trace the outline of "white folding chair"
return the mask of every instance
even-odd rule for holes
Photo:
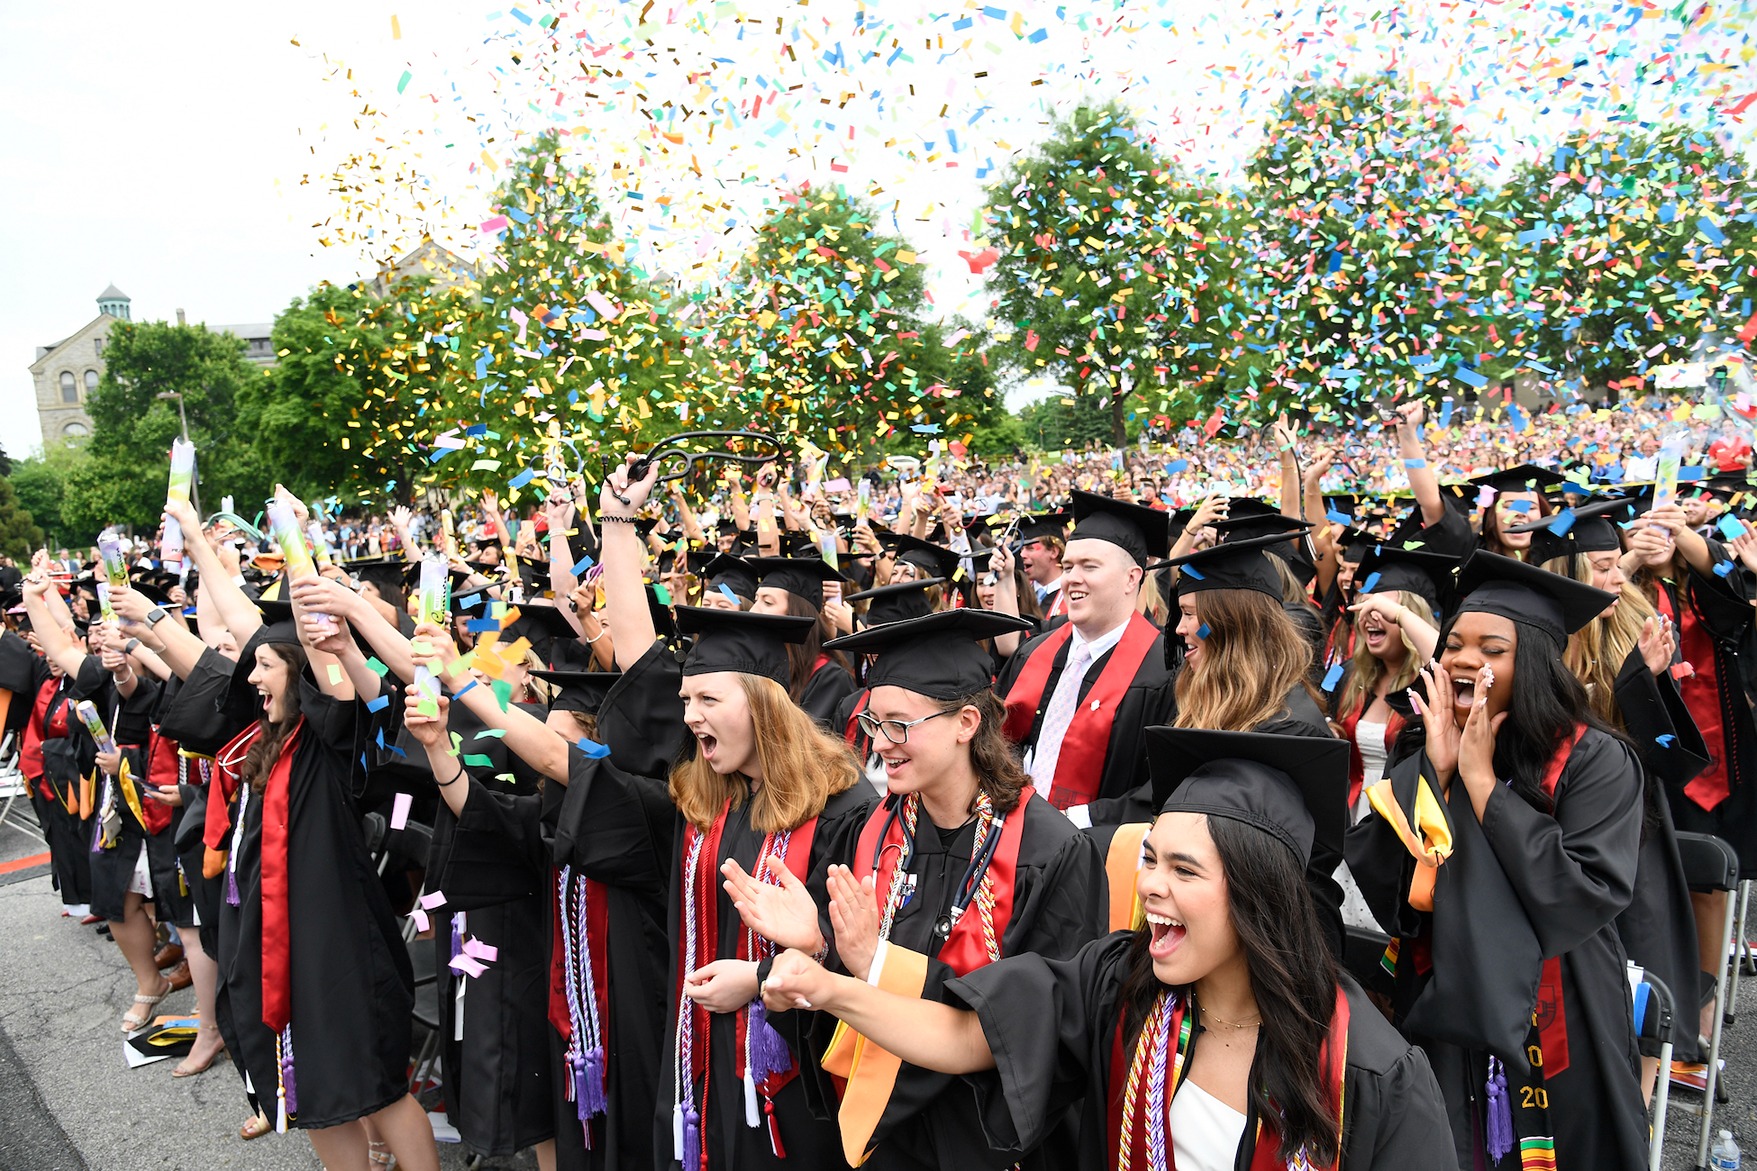
[[[1650,1109],[1650,1138],[1649,1171],[1662,1171],[1662,1159],[1670,1091],[1670,1071],[1674,1049],[1675,1005],[1669,989],[1660,978],[1645,972],[1642,987],[1637,993],[1635,1004],[1635,1028],[1640,1039],[1659,1041],[1658,1067],[1659,1072]]]
[[[20,797],[25,797],[28,808],[29,782],[19,768],[16,734],[8,732],[0,743],[0,825],[46,842],[46,835],[43,827],[36,825],[34,816],[29,823],[12,817],[14,805]]]

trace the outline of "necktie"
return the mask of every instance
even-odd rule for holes
[[[1048,594],[1047,588],[1041,584],[1034,587],[1037,602],[1040,606]]]
[[[1088,643],[1082,642],[1070,649],[1068,659],[1045,711],[1037,739],[1030,771],[1035,787],[1047,793],[1053,781],[1063,739],[1077,708],[1083,678],[1092,659]]]

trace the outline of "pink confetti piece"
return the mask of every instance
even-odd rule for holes
[[[400,792],[395,795],[389,828],[393,830],[402,830],[406,825],[412,805],[412,794]]]

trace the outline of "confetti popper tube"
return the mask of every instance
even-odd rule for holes
[[[299,527],[293,509],[279,501],[273,501],[266,507],[271,534],[280,547],[289,577],[296,581],[316,573],[311,554],[304,534]]]
[[[113,537],[101,537],[99,543],[99,551],[104,577],[104,582],[107,586],[100,599],[102,617],[107,621],[113,621],[117,618],[109,602],[109,591],[127,588],[128,574],[127,564],[118,540]]]
[[[76,705],[76,713],[102,753],[112,753],[116,751],[116,746],[94,704],[88,700],[81,700]]]
[[[447,625],[449,610],[449,587],[450,577],[447,559],[442,554],[429,554],[422,558],[418,591],[418,621],[443,627]]]
[[[307,530],[313,560],[318,568],[329,568],[332,562],[328,547],[324,537],[321,525],[314,519],[308,523]]]
[[[1666,440],[1662,445],[1657,465],[1653,504],[1655,509],[1669,505],[1675,502],[1682,458],[1682,443],[1674,436]]]
[[[173,441],[170,462],[170,471],[167,489],[167,503],[186,503],[190,501],[195,469],[195,446],[179,438]],[[161,560],[169,565],[180,568],[184,557],[184,535],[178,522],[167,516],[161,543]]]

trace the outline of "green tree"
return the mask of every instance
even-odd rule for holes
[[[94,425],[89,445],[91,460],[68,480],[65,520],[75,528],[123,523],[146,531],[156,528],[163,503],[170,445],[181,429],[177,403],[159,397],[166,394],[180,395],[198,455],[198,470],[204,501],[230,494],[242,501],[264,498],[273,484],[256,461],[252,435],[241,432],[237,418],[238,400],[266,376],[246,359],[244,342],[232,335],[214,333],[204,326],[151,322],[118,322],[112,330],[105,351],[105,373],[86,404]],[[107,515],[92,515],[101,504]]]
[[[644,436],[678,430],[689,404],[681,389],[687,369],[681,336],[666,312],[662,290],[631,262],[627,246],[616,239],[594,193],[592,171],[568,155],[556,134],[539,135],[518,155],[495,196],[494,209],[507,223],[469,311],[458,315],[461,346],[446,361],[450,376],[431,383],[436,393],[427,394],[431,432],[483,426],[471,439],[470,465],[454,466],[464,456],[451,456],[426,476],[499,487],[523,468],[540,467],[542,444],[550,417],[559,417],[581,457],[599,447],[622,447]]]
[[[1450,363],[1478,364],[1470,299],[1487,263],[1472,239],[1482,192],[1468,165],[1469,142],[1441,99],[1426,92],[1411,94],[1391,76],[1375,76],[1336,84],[1299,84],[1285,94],[1247,171],[1246,194],[1254,220],[1242,286],[1248,349],[1265,357],[1256,363],[1261,412],[1270,414],[1284,406],[1328,404],[1347,411],[1399,384],[1412,386],[1423,373],[1437,374]]]
[[[1537,358],[1541,372],[1579,379],[1585,388],[1632,386],[1651,365],[1685,360],[1705,334],[1742,323],[1757,285],[1752,266],[1757,257],[1757,228],[1750,213],[1751,176],[1747,165],[1708,133],[1676,124],[1645,130],[1627,126],[1597,131],[1578,130],[1515,172],[1497,202],[1499,243],[1516,260],[1503,282],[1510,345]]]
[[[32,551],[43,546],[44,532],[34,521],[31,513],[22,506],[14,485],[9,478],[0,477],[0,552],[21,561],[27,561]]]
[[[70,475],[89,460],[85,438],[48,444],[41,455],[29,457],[16,463],[10,478],[18,496],[20,504],[44,531],[51,546],[87,546],[95,540],[100,525],[87,530],[70,528],[63,517],[63,503],[67,497],[67,481]]]
[[[916,451],[930,438],[953,435],[988,407],[992,392],[971,381],[972,397],[947,393],[949,380],[974,378],[975,370],[956,371],[958,356],[947,344],[945,328],[928,318],[924,268],[904,238],[877,230],[875,212],[862,200],[840,189],[804,187],[788,192],[757,228],[755,244],[708,306],[700,339],[702,369],[699,399],[709,419],[740,427],[755,419],[778,432],[795,434],[820,447],[862,462],[892,441]]]
[[[1067,388],[1083,418],[1092,403],[1108,414],[1110,441],[1121,444],[1139,408],[1163,409],[1178,386],[1188,383],[1192,393],[1215,393],[1222,380],[1224,352],[1232,344],[1219,308],[1227,295],[1230,218],[1218,192],[1186,178],[1163,157],[1122,107],[1081,107],[1055,125],[1039,150],[1015,163],[987,192],[985,228],[998,253],[987,280],[999,316],[1010,329],[994,351],[1022,375],[1045,374]]]

